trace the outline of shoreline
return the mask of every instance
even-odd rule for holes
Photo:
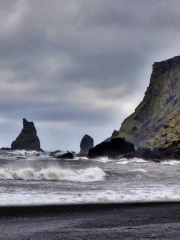
[[[22,214],[30,214],[30,215],[34,213],[36,214],[40,212],[43,213],[58,213],[67,211],[71,212],[76,211],[91,211],[109,209],[117,208],[121,209],[126,208],[133,208],[150,207],[154,207],[168,205],[180,205],[180,201],[149,201],[145,202],[132,202],[112,203],[105,203],[99,202],[101,203],[76,203],[55,204],[45,204],[25,205],[18,205],[0,206],[0,217],[1,215]]]
[[[8,207],[0,208],[0,226],[1,228],[0,239],[4,240],[4,236],[8,239],[21,239],[25,240],[32,239],[42,239],[47,240],[62,239],[66,239],[70,240],[75,239],[80,240],[84,239],[88,240],[101,239],[108,240],[129,239],[179,239],[180,231],[180,202],[154,202],[152,203],[116,204],[91,204],[51,206],[18,207]]]
[[[170,206],[179,206],[180,208],[180,201],[150,201],[146,202],[133,202],[111,203],[92,203],[62,204],[46,204],[28,205],[0,206],[0,216],[21,215],[36,215],[40,213],[41,214],[54,214],[66,212],[74,212],[78,211],[81,212],[86,211],[86,212],[90,211],[94,211],[99,210],[97,211],[111,210],[115,208],[118,209],[125,209],[149,207],[156,207],[163,206],[161,207]]]

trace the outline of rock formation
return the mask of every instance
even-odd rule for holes
[[[73,159],[73,153],[69,152],[68,152],[66,153],[65,153],[61,155],[56,156],[56,158],[65,159]]]
[[[105,142],[109,142],[114,138],[119,135],[119,131],[115,130],[114,130],[111,136],[111,137],[108,138],[103,141]]]
[[[138,147],[137,152],[136,150],[136,155],[139,159],[140,158],[147,160],[158,160],[163,158],[162,154],[160,153],[162,152],[160,152],[155,149],[152,150],[149,148]]]
[[[88,157],[93,158],[105,156],[112,158],[116,158],[122,155],[129,153],[135,153],[134,145],[131,143],[127,141],[123,138],[114,138],[109,142],[103,142],[97,145],[93,148],[90,149],[88,153]]]
[[[56,150],[58,151],[51,152],[50,155],[51,156],[55,158],[64,159],[73,159],[74,157],[72,152],[67,152],[69,151],[65,152],[60,150]]]
[[[40,143],[39,139],[37,135],[36,129],[33,122],[28,122],[24,117],[23,122],[23,128],[21,132],[18,137],[17,137],[15,141],[12,142],[11,147],[12,150],[21,149],[29,150],[33,150],[42,151],[40,147]]]
[[[90,149],[94,147],[94,142],[93,138],[86,134],[82,139],[80,145],[80,153],[78,154],[83,155],[87,155],[89,150]]]
[[[135,144],[136,147],[141,146],[152,149],[155,147],[159,149],[163,150],[164,154],[168,154],[167,149],[172,149],[177,155],[180,151],[180,83],[180,55],[173,58],[165,61],[159,62],[154,63],[149,85],[142,101],[139,105],[135,110],[135,112],[125,119],[121,126],[120,131],[118,137],[125,137],[129,141]]]
[[[4,147],[0,148],[0,150],[10,150],[12,149],[7,147]]]

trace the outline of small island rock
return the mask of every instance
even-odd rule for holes
[[[73,159],[74,157],[73,152],[66,151],[65,153],[65,151],[57,150],[58,151],[51,152],[49,156],[51,156],[55,158],[66,159]]]
[[[56,156],[55,158],[66,159],[73,159],[74,158],[73,153],[69,152],[65,153],[61,155]]]
[[[15,141],[13,141],[11,145],[11,149],[14,150],[18,149],[21,150],[21,149],[30,150],[42,151],[40,147],[40,143],[39,139],[37,135],[36,129],[33,122],[28,122],[24,117],[23,122],[23,128],[21,132],[18,137],[17,137]]]
[[[88,153],[88,157],[93,158],[105,156],[115,159],[117,157],[122,154],[125,154],[135,152],[134,146],[135,145],[127,141],[123,138],[114,138],[110,141],[112,142],[103,142],[97,145],[93,148],[90,149]]]
[[[80,153],[78,154],[83,155],[87,155],[89,150],[90,149],[94,147],[94,142],[93,138],[86,134],[82,139],[80,145]]]

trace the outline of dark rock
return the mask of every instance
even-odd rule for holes
[[[117,137],[119,133],[119,131],[115,130],[114,130],[111,136],[111,138]]]
[[[6,147],[2,147],[0,150],[11,150],[11,148]]]
[[[104,156],[108,156],[109,152],[111,149],[111,142],[103,142],[99,144],[89,150],[88,155],[89,158],[94,158]]]
[[[171,141],[166,141],[165,143],[160,145],[156,148],[153,149],[153,153],[155,151],[160,153],[162,159],[178,159],[179,161],[180,157],[180,140],[178,137],[177,139],[170,142]]]
[[[54,157],[59,154],[60,155],[62,155],[62,151],[60,150],[55,150],[57,151],[50,152],[49,156],[53,156]]]
[[[135,145],[125,140],[125,138],[113,138],[111,141],[111,150],[112,152],[116,152],[120,154],[123,154],[135,151],[134,146]]]
[[[108,138],[103,141],[104,142],[111,142],[111,139],[117,137],[119,135],[119,131],[115,130],[114,130],[111,136],[111,137]]]
[[[15,141],[12,142],[11,147],[12,150],[20,149],[31,150],[42,151],[40,147],[40,143],[39,139],[37,135],[36,129],[33,122],[28,122],[24,117],[23,122],[23,128],[21,132],[18,137],[17,137]]]
[[[73,154],[70,152],[66,152],[68,153],[65,153],[61,155],[55,156],[55,158],[66,159],[73,159]]]
[[[157,150],[151,151],[151,149],[149,148],[138,147],[137,151],[136,152],[138,158],[141,158],[147,160],[161,159],[161,153],[156,151]]]
[[[151,149],[149,148],[138,147],[136,153],[137,153],[137,157],[141,158],[145,158],[149,157],[150,154],[151,156]]]
[[[133,132],[139,129],[135,126],[134,126],[131,131]]]
[[[162,156],[163,148],[162,150],[157,148],[154,148],[152,151],[153,154],[157,156],[158,156],[159,159],[163,157]]]
[[[73,156],[73,152],[67,152],[59,150],[53,152],[51,152],[49,156],[51,156],[55,158],[66,159],[73,159],[74,155]]]
[[[93,148],[89,150],[88,155],[88,157],[93,158],[104,156],[110,157],[111,158],[115,158],[119,156],[120,155],[125,154],[131,152],[135,152],[134,145],[131,143],[127,141],[123,138],[114,138],[110,141],[112,142],[103,142],[97,145]]]
[[[86,134],[82,139],[80,145],[80,151],[79,155],[87,155],[89,150],[89,149],[94,147],[94,142],[93,138]]]

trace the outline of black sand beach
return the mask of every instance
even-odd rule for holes
[[[130,204],[90,204],[82,205],[48,206],[26,207],[10,207],[0,208],[0,239],[17,239],[30,240],[43,239],[47,240],[58,239],[70,239],[84,240],[105,239],[103,240],[116,239],[180,239],[180,203],[167,202],[165,203],[152,203]]]

